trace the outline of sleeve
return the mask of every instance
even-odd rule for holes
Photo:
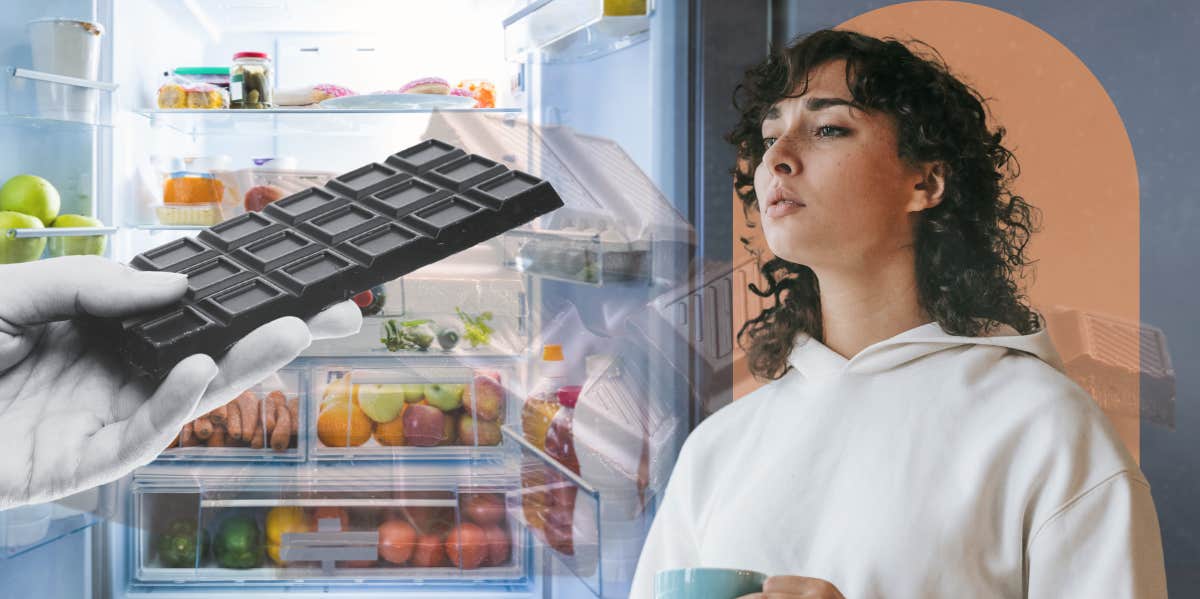
[[[1159,525],[1148,483],[1134,473],[1123,471],[1094,486],[1071,501],[1035,530],[1027,548],[1027,597],[1034,599],[1101,597],[1139,599],[1167,598],[1165,572]]]
[[[700,566],[699,547],[695,524],[698,511],[692,486],[691,449],[694,441],[690,438],[681,451],[640,555],[633,581],[630,599],[654,599],[654,578],[659,571],[670,569]]]

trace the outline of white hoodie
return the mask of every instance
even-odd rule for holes
[[[950,336],[934,321],[872,345],[849,360],[805,335],[788,358],[793,371],[709,417],[691,434],[681,452],[641,556],[633,584],[633,598],[652,598],[655,572],[682,567],[724,567],[828,579],[849,599],[1006,598],[1166,598],[1166,585],[1159,527],[1148,483],[1091,398],[1062,373],[1061,363],[1045,330],[1023,337],[1007,326],[986,337]]]

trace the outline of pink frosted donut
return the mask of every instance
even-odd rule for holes
[[[450,85],[446,80],[435,77],[428,77],[415,80],[405,84],[399,90],[400,93],[422,94],[430,94],[447,95],[450,91]]]

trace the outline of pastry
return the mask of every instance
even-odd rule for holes
[[[399,89],[399,93],[416,94],[428,94],[447,95],[450,91],[450,85],[446,80],[435,77],[428,77],[415,80],[405,84]]]

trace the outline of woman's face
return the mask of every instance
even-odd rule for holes
[[[922,169],[907,165],[899,158],[895,124],[890,116],[877,112],[869,112],[854,103],[845,81],[845,61],[837,60],[811,70],[805,95],[781,100],[767,114],[761,127],[766,151],[753,179],[767,244],[777,257],[815,269],[863,269],[912,243],[913,231],[908,213],[927,207],[921,196]]]

